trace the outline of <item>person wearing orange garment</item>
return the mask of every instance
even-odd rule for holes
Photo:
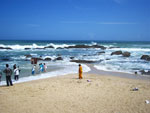
[[[79,65],[79,79],[80,79],[84,78],[82,76],[82,71],[83,73],[82,68],[81,64],[79,64]]]

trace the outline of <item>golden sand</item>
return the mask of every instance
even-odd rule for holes
[[[83,75],[84,78],[81,80],[77,79],[78,75],[73,73],[72,75],[68,75],[39,80],[24,83],[16,84],[13,86],[8,87],[4,86],[0,86],[0,113],[150,113],[150,104],[146,104],[144,100],[150,100],[150,81],[138,80],[122,78],[109,76],[104,76],[89,74]],[[136,87],[138,87],[139,91],[133,91],[131,90]]]

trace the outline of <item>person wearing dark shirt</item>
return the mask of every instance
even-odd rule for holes
[[[8,64],[6,64],[6,67],[4,71],[3,71],[6,75],[6,80],[7,86],[9,86],[9,82],[12,87],[13,85],[11,78],[12,73],[12,69],[10,69]]]

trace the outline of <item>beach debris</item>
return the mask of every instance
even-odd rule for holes
[[[149,100],[145,100],[145,103],[148,104],[150,103]]]
[[[140,90],[136,87],[135,89],[134,87],[132,91],[136,91]]]
[[[91,82],[91,80],[87,80],[87,82]]]

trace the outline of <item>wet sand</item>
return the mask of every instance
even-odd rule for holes
[[[0,86],[0,112],[3,113],[150,113],[150,104],[146,104],[144,100],[150,100],[150,81],[148,80],[133,79],[102,75],[98,74],[94,74],[84,73],[82,80],[79,80],[77,74],[72,74],[64,76],[59,76],[46,79],[32,81],[23,83],[15,84],[9,87],[4,86]],[[133,91],[131,90],[136,87],[138,87],[139,91]],[[89,80],[90,82],[86,81]]]

